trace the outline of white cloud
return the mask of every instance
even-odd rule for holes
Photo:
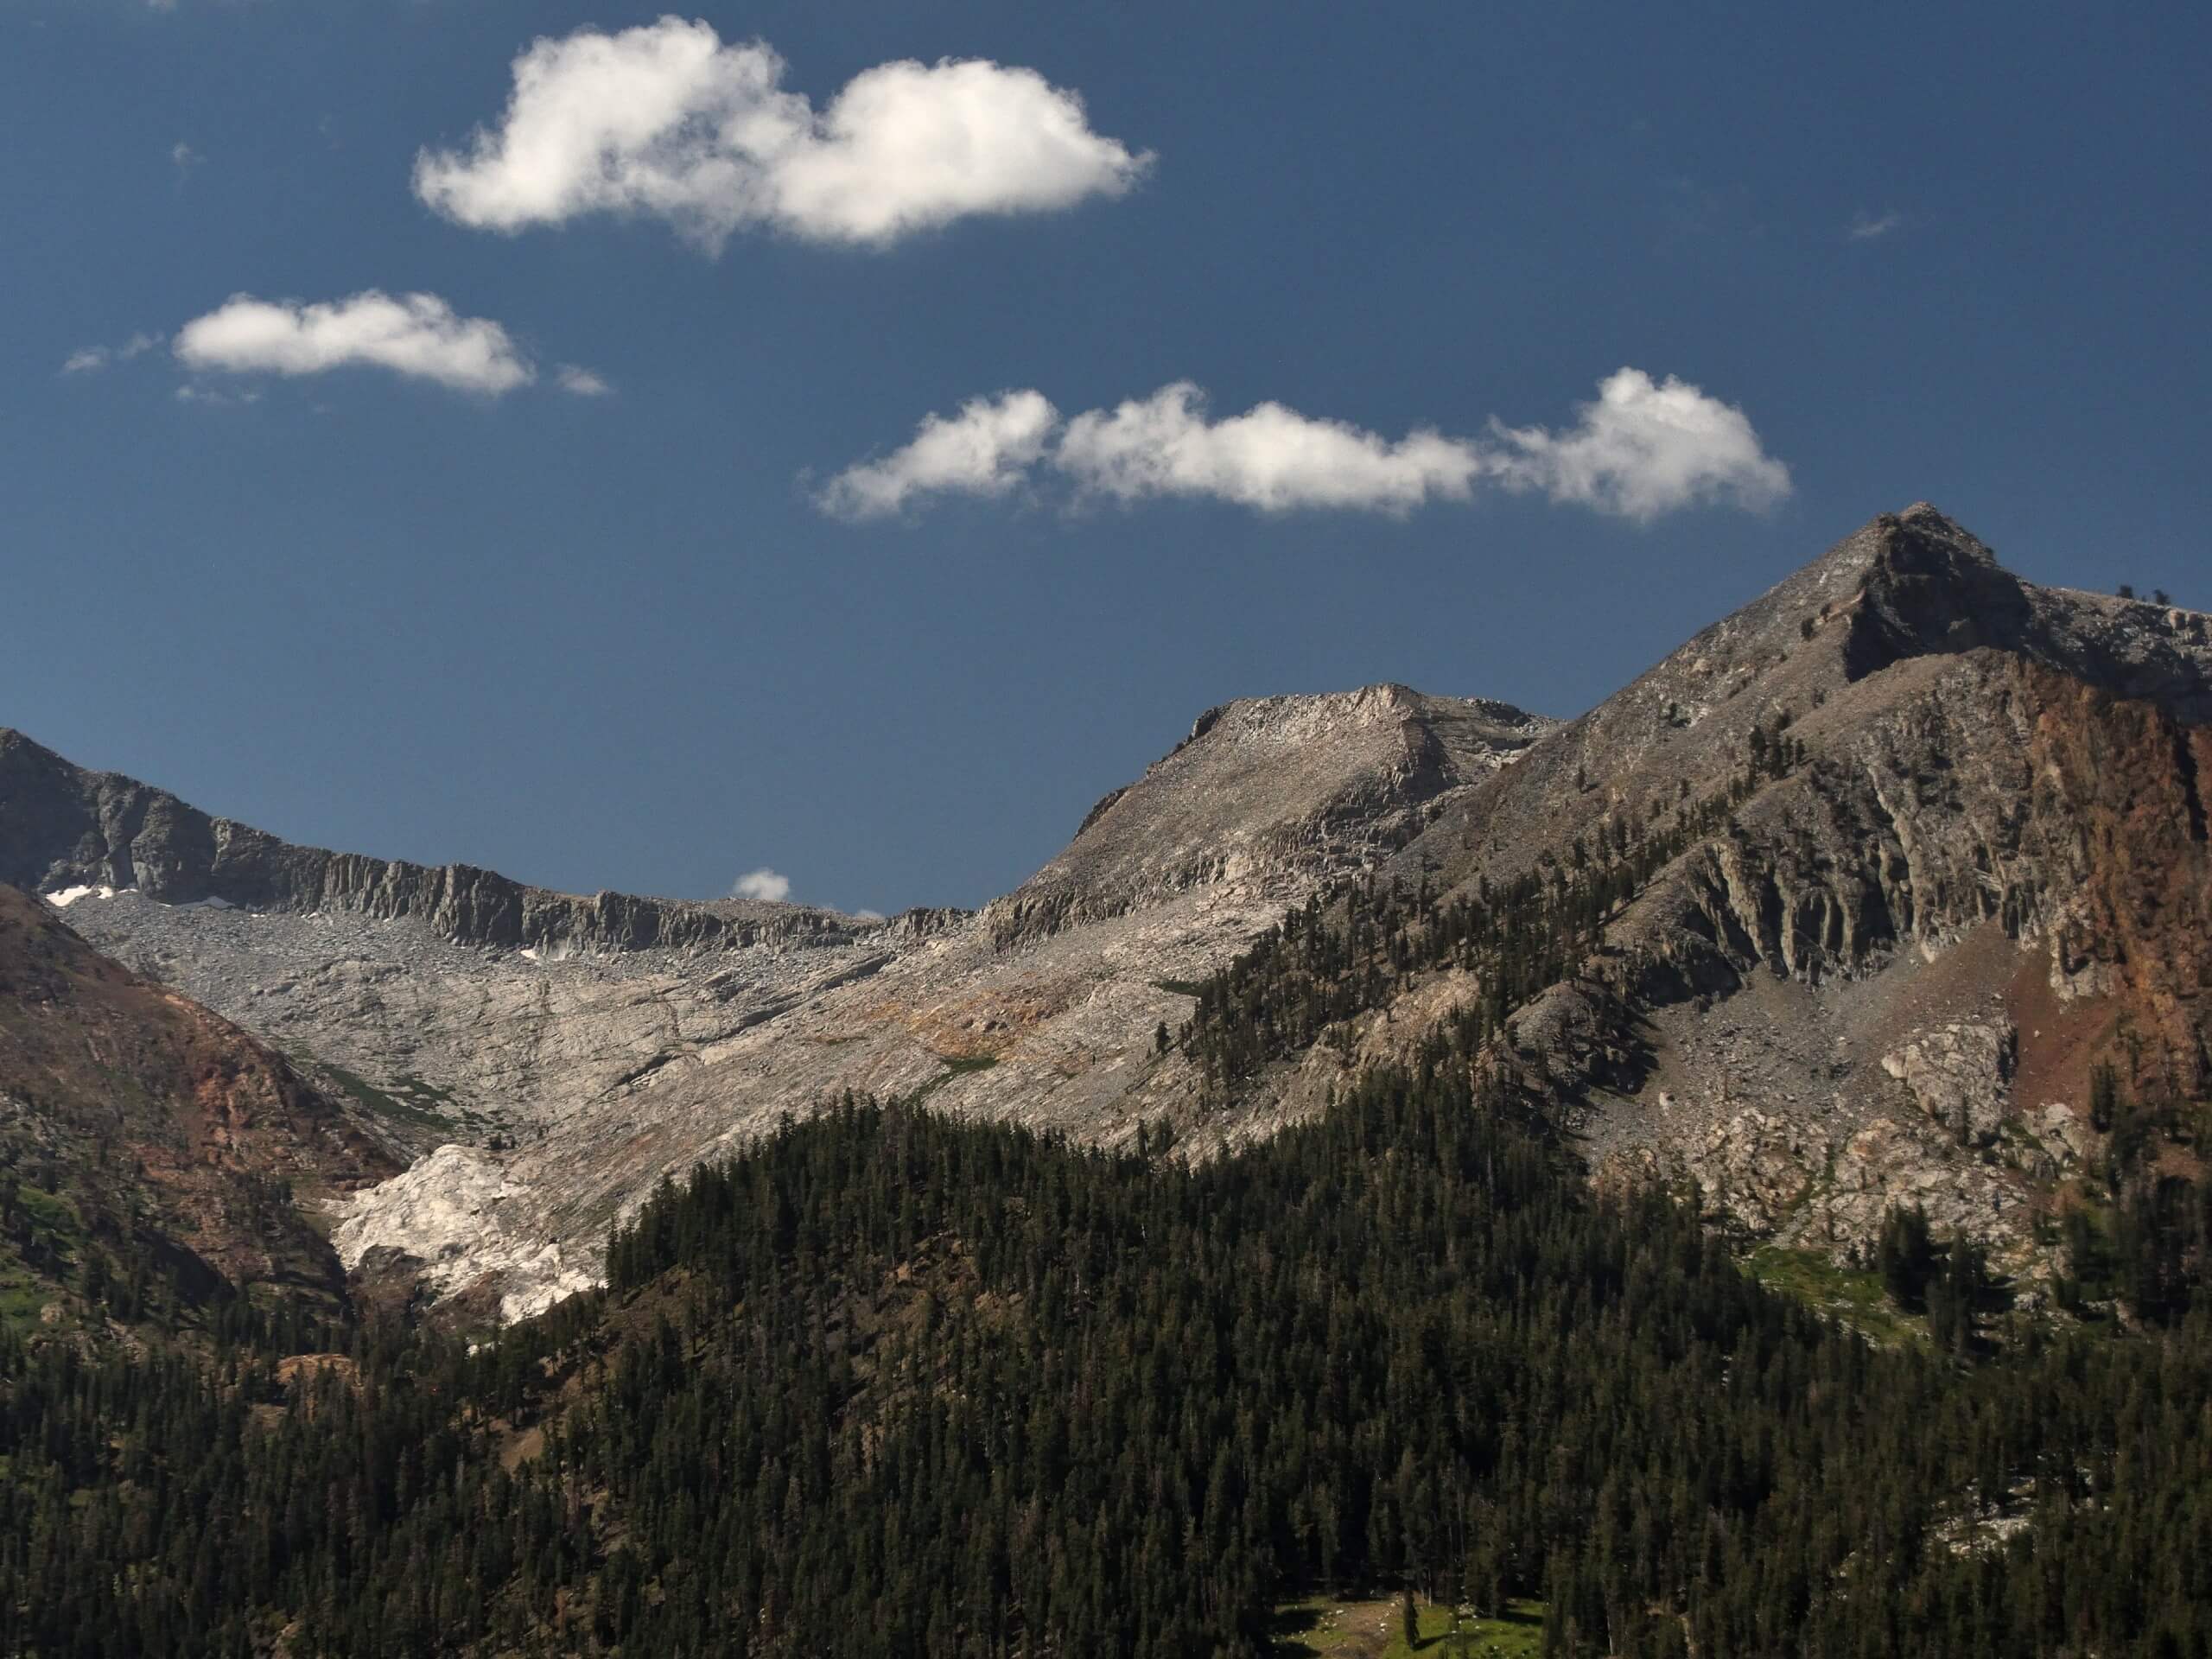
[[[461,149],[422,149],[416,161],[414,191],[432,210],[467,226],[511,232],[600,212],[658,217],[710,251],[743,226],[774,229],[811,240],[875,245],[969,215],[1050,210],[1129,189],[1152,159],[1091,130],[1080,98],[1030,70],[983,60],[896,61],[861,72],[818,113],[804,95],[782,89],[785,61],[762,41],[725,45],[710,24],[671,17],[612,35],[591,29],[536,41],[513,61],[514,90],[497,126],[478,129]]]
[[[366,365],[461,390],[499,395],[535,380],[535,369],[499,322],[459,316],[442,297],[422,293],[392,296],[372,289],[333,302],[265,302],[244,293],[181,328],[174,341],[175,356],[189,369],[238,373],[269,372],[296,377]]]
[[[887,919],[883,912],[870,908],[862,908],[852,912],[855,919],[868,922],[880,922]]]
[[[1786,499],[1791,488],[1787,466],[1766,455],[1753,426],[1740,410],[1705,395],[1699,388],[1672,377],[1659,384],[1641,370],[1624,367],[1600,383],[1599,400],[1583,406],[1580,424],[1560,434],[1541,428],[1509,429],[1495,423],[1491,471],[1509,489],[1541,489],[1553,499],[1645,522],[1680,508],[1707,503],[1723,503],[1757,512]]]
[[[770,902],[782,902],[787,899],[791,886],[790,879],[769,868],[763,867],[748,872],[740,877],[732,887],[731,897]]]
[[[1871,240],[1884,237],[1901,228],[1905,223],[1904,214],[1891,210],[1877,215],[1862,210],[1855,215],[1847,232],[1849,239],[1854,241]]]
[[[177,386],[174,395],[176,401],[186,404],[219,406],[251,405],[259,400],[261,393],[252,390],[229,391],[206,387],[192,382]]]
[[[190,173],[192,169],[204,162],[205,157],[185,141],[180,140],[171,148],[170,159],[181,180]]]
[[[83,348],[70,354],[61,366],[64,375],[96,372],[117,363],[128,361],[165,343],[162,336],[140,332],[119,346],[95,346]]]
[[[1042,454],[1059,417],[1052,404],[1035,391],[1020,391],[969,400],[952,417],[926,416],[911,442],[880,460],[855,465],[836,476],[817,499],[824,509],[836,516],[857,519],[895,514],[918,496],[941,494],[1002,495],[1020,483]]]
[[[931,415],[904,448],[840,473],[817,498],[824,510],[852,519],[887,516],[930,497],[950,493],[1004,495],[1046,466],[1071,480],[1077,499],[1105,495],[1126,505],[1160,496],[1215,499],[1270,512],[1319,508],[1403,513],[1433,501],[1469,501],[1480,488],[1544,492],[1555,499],[1637,520],[1709,501],[1760,510],[1786,497],[1790,487],[1787,467],[1767,455],[1743,412],[1673,377],[1661,383],[1630,367],[1605,378],[1576,425],[1561,432],[1492,423],[1483,438],[1461,438],[1420,427],[1396,441],[1343,422],[1310,417],[1272,401],[1220,421],[1207,416],[1204,392],[1190,382],[1172,383],[1147,397],[1077,415],[1063,425],[1042,393],[1030,390],[969,401],[951,418]]]
[[[561,364],[556,369],[556,381],[563,391],[579,397],[595,397],[611,395],[614,388],[602,377],[591,370],[570,364]]]
[[[1111,411],[1092,410],[1071,421],[1053,454],[1054,464],[1075,480],[1083,493],[1109,494],[1126,503],[1158,495],[1209,497],[1271,512],[1315,507],[1364,509],[1402,513],[1433,497],[1465,500],[1483,463],[1473,445],[1421,429],[1394,442],[1345,423],[1310,418],[1273,401],[1224,421],[1206,418],[1204,393],[1192,383],[1179,381],[1141,400],[1125,401]]]

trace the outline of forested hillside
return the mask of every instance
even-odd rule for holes
[[[1541,1598],[1555,1653],[2203,1653],[2212,1639],[2212,1337],[2198,1308],[2163,1334],[2024,1328],[1998,1357],[1872,1344],[1758,1287],[1685,1208],[1661,1198],[1593,1198],[1534,1125],[1433,1064],[1366,1083],[1319,1122],[1202,1169],[852,1101],[659,1195],[611,1245],[611,1286],[476,1350],[423,1336],[333,1332],[346,1354],[293,1361],[249,1342],[201,1360],[7,1340],[0,1354],[0,1600],[20,1654],[1266,1654],[1281,1601],[1314,1589],[1411,1589],[1492,1610],[1510,1596]]]

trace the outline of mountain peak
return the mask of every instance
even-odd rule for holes
[[[1883,515],[1867,527],[1877,543],[1843,646],[1847,676],[1855,680],[1906,657],[1987,646],[2018,648],[2031,624],[2033,611],[2021,582],[1998,564],[1992,551],[1974,536],[1923,501],[1897,515]]]
[[[994,933],[1002,942],[1036,938],[1074,922],[1118,915],[1171,894],[1218,884],[1252,887],[1354,868],[1403,843],[1424,823],[1429,802],[1491,775],[1558,723],[1499,701],[1427,695],[1393,682],[1347,691],[1241,698],[1206,710],[1182,741],[1134,782],[1107,795],[1087,815],[1071,844],[1021,887],[989,907]]]

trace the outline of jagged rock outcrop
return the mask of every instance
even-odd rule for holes
[[[492,1154],[475,1147],[448,1142],[375,1190],[339,1202],[331,1243],[349,1271],[372,1265],[379,1274],[411,1279],[436,1296],[466,1290],[490,1280],[498,1291],[499,1316],[511,1322],[543,1311],[563,1298],[601,1282],[596,1261],[573,1263],[534,1202],[534,1195]]]
[[[1993,1140],[2012,1111],[2010,1086],[2017,1058],[2018,1033],[2008,1020],[1954,1020],[1917,1034],[1881,1058],[1885,1074],[1904,1084],[1922,1112],[1935,1124],[1950,1129],[1962,1143],[1985,1144]]]
[[[0,728],[0,880],[40,893],[84,888],[138,892],[164,905],[216,903],[251,910],[351,913],[374,919],[414,918],[447,939],[463,944],[545,950],[726,950],[772,943],[844,944],[887,925],[806,906],[743,901],[683,902],[604,892],[587,897],[553,893],[462,863],[434,868],[291,845],[255,828],[200,811],[165,791],[118,774],[80,769],[12,729]],[[930,925],[925,917],[905,925],[910,932]]]

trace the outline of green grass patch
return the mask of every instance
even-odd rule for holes
[[[1878,1274],[1840,1266],[1821,1252],[1770,1244],[1753,1250],[1745,1264],[1753,1277],[1768,1288],[1792,1297],[1886,1347],[1926,1339],[1925,1321],[1900,1311],[1889,1297]]]
[[[58,1297],[54,1287],[27,1280],[11,1278],[0,1281],[0,1325],[22,1332],[40,1325],[42,1308]]]
[[[447,1109],[453,1103],[453,1095],[418,1077],[404,1076],[395,1080],[389,1089],[381,1088],[332,1062],[316,1061],[321,1070],[335,1081],[340,1089],[360,1107],[371,1113],[425,1129],[442,1130],[451,1127],[451,1116]]]
[[[402,1074],[393,1083],[393,1091],[402,1097],[424,1109],[453,1107],[455,1103],[455,1097],[451,1090],[443,1089],[412,1074]]]
[[[910,1104],[919,1106],[955,1077],[990,1070],[998,1063],[996,1055],[952,1057],[937,1056],[946,1069],[925,1083],[906,1098]]]
[[[56,1239],[71,1240],[81,1236],[81,1224],[73,1203],[60,1193],[49,1193],[29,1181],[18,1185],[16,1202],[37,1230]]]
[[[1408,1648],[1402,1632],[1400,1603],[1395,1599],[1347,1602],[1313,1597],[1278,1610],[1275,1653],[1282,1659],[1517,1659],[1541,1653],[1545,1607],[1539,1600],[1515,1599],[1502,1618],[1457,1618],[1449,1605],[1427,1605],[1418,1608],[1419,1641]]]

